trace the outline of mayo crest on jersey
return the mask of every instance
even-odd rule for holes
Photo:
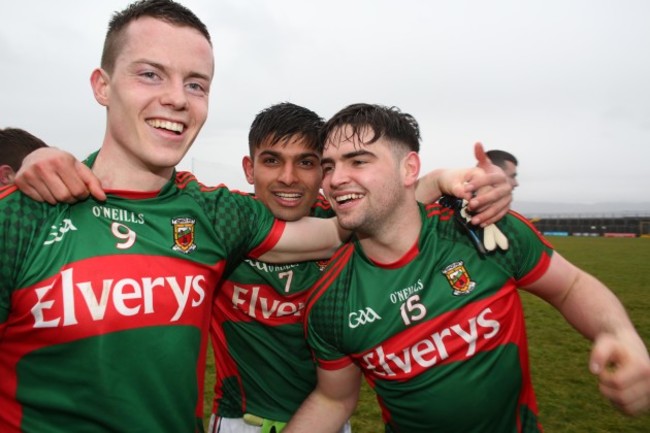
[[[315,357],[323,369],[338,369],[355,362],[376,391],[388,432],[419,433],[459,431],[475,433],[498,433],[506,431],[529,433],[542,431],[537,419],[537,406],[531,384],[523,313],[517,287],[540,277],[547,268],[552,252],[549,244],[520,217],[513,213],[497,224],[512,242],[509,250],[488,253],[484,258],[478,254],[472,243],[449,216],[449,210],[436,205],[421,206],[422,230],[417,244],[399,262],[383,267],[368,259],[356,239],[339,249],[315,286],[307,307],[306,332]]]
[[[187,173],[179,173],[159,193],[109,193],[105,204],[89,199],[74,205],[62,204],[55,206],[35,202],[16,191],[0,195],[0,234],[5,248],[0,254],[0,378],[0,424],[3,432],[113,432],[117,431],[202,432],[203,377],[209,320],[214,289],[230,260],[239,260],[250,249],[263,253],[281,234],[283,223],[275,221],[265,207],[252,198],[220,188],[206,188]]]

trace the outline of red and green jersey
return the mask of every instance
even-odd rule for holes
[[[246,412],[268,419],[287,422],[315,386],[316,380],[315,366],[305,339],[303,324],[303,314],[310,288],[320,277],[326,262],[305,262],[282,265],[269,264],[248,258],[226,277],[216,294],[212,319],[211,333],[215,356],[216,372],[215,395],[213,411],[220,417],[241,418]],[[333,215],[330,205],[320,196],[312,209],[312,216],[329,217]]]
[[[451,210],[435,205],[421,206],[422,229],[418,241],[402,259],[389,265],[377,264],[366,257],[356,241],[346,244],[336,253],[316,286],[308,304],[306,326],[308,341],[320,366],[325,369],[338,369],[353,363],[359,367],[377,394],[388,432],[404,433],[461,432],[473,433],[534,432],[542,431],[537,419],[537,407],[531,383],[523,312],[517,288],[537,280],[547,269],[552,249],[524,219],[513,212],[497,224],[510,241],[510,249],[481,256],[452,217]]]
[[[275,221],[266,208],[255,199],[220,188],[205,188],[188,173],[180,173],[156,194],[110,192],[105,203],[90,199],[73,205],[61,204],[54,206],[33,201],[11,187],[0,190],[0,237],[3,247],[0,256],[0,426],[1,432],[157,432],[181,433],[202,431],[202,394],[205,354],[213,292],[226,267],[254,249],[261,255],[280,237],[283,223]]]

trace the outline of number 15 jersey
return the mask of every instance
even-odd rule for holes
[[[375,263],[366,257],[356,241],[347,244],[336,253],[315,288],[308,306],[306,327],[309,343],[321,368],[335,370],[355,362],[377,394],[388,432],[410,433],[453,432],[490,433],[513,432],[538,432],[537,409],[530,379],[523,312],[517,288],[539,278],[547,268],[553,250],[522,218],[509,214],[498,225],[510,240],[510,249],[481,256],[451,216],[451,211],[436,204],[425,207],[421,205],[422,230],[418,241],[400,261],[388,265]]]

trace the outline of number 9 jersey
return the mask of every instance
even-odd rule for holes
[[[152,193],[109,192],[106,203],[89,199],[72,205],[36,203],[11,187],[0,190],[0,237],[3,247],[0,256],[0,427],[3,432],[187,432],[202,431],[204,363],[213,291],[225,269],[255,247],[262,255],[282,233],[283,223],[274,220],[269,211],[258,201],[223,187],[205,188],[190,173],[179,173],[160,190]]]

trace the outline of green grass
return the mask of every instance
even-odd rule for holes
[[[557,311],[539,299],[526,293],[522,293],[527,325],[533,382],[537,396],[541,421],[547,433],[650,433],[650,414],[637,418],[626,417],[614,409],[599,393],[596,380],[589,372],[587,366],[591,344],[569,326]],[[553,237],[549,239],[560,253],[572,262],[598,278],[614,291],[626,308],[632,321],[648,347],[650,344],[650,239],[634,238],[608,238]],[[354,433],[370,433],[383,432],[379,409],[373,392],[364,384],[358,406],[352,419],[352,425]],[[206,375],[206,422],[209,417],[214,379],[214,366],[210,355]]]

